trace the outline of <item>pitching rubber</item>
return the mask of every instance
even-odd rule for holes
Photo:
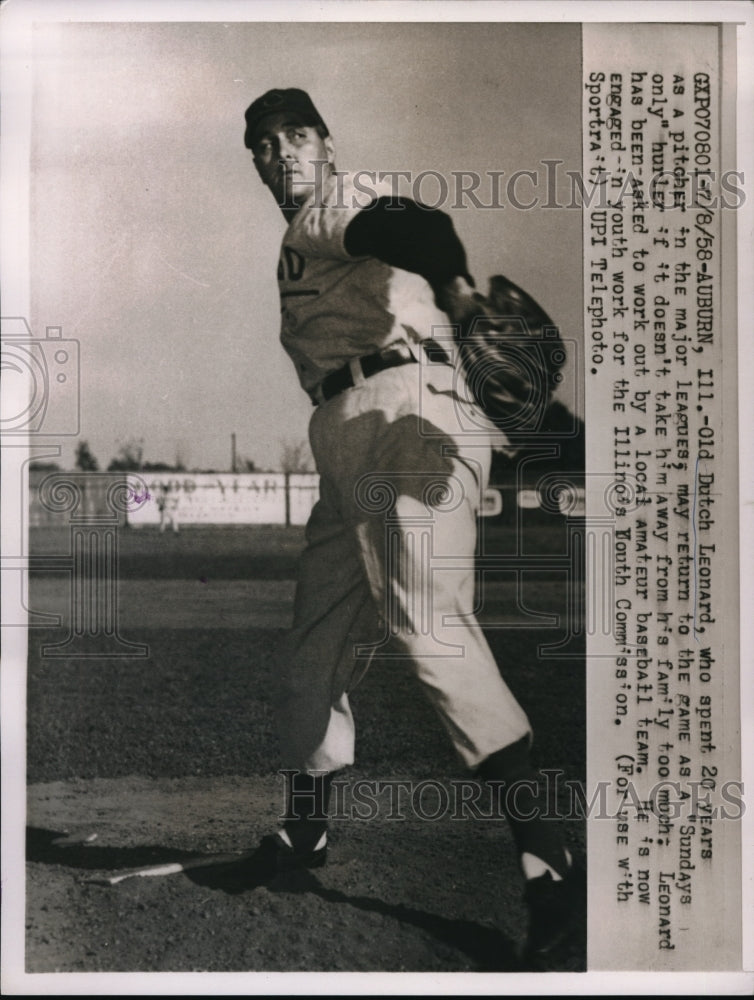
[[[180,862],[175,862],[132,870],[111,876],[97,876],[81,880],[88,884],[111,886],[131,878],[142,877],[162,877],[194,869],[216,866],[240,861],[250,856],[251,851],[245,853],[223,854],[190,859]]]

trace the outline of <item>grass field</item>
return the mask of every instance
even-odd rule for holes
[[[29,630],[27,747],[29,855],[27,963],[30,971],[75,970],[175,971],[184,970],[337,969],[466,971],[516,968],[512,950],[524,929],[520,892],[507,829],[497,824],[410,819],[399,826],[380,816],[370,823],[334,823],[331,860],[323,874],[234,897],[184,876],[130,881],[106,890],[83,881],[85,876],[192,853],[245,850],[274,823],[280,801],[276,743],[269,701],[275,650],[290,617],[292,579],[304,536],[299,529],[186,529],[175,535],[146,530],[120,532],[119,617],[122,637],[148,647],[146,658],[70,659],[41,656],[41,645],[64,639],[70,607],[67,574],[47,569],[31,576],[30,607],[60,613],[63,627]],[[531,717],[539,765],[564,769],[564,779],[584,781],[585,755],[583,638],[572,638],[565,658],[541,656],[542,640],[549,646],[566,636],[563,574],[533,569],[523,591],[526,612],[516,605],[516,588],[503,572],[483,576],[481,617],[504,677]],[[357,727],[357,761],[351,777],[451,781],[464,775],[415,679],[398,660],[375,661],[352,698]],[[67,532],[41,528],[31,535],[34,554],[66,553]],[[528,540],[532,554],[563,553],[563,525]],[[510,530],[487,531],[484,555],[514,550]],[[560,615],[560,625],[544,630],[526,624],[530,610]],[[583,823],[570,821],[565,832],[577,858],[584,855]],[[97,837],[86,845],[55,843],[64,834]],[[300,945],[292,950],[284,937],[294,930]]]

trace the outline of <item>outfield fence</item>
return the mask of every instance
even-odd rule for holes
[[[3,569],[15,578],[15,587],[8,587],[11,608],[5,610],[9,625],[45,628],[62,623],[57,614],[27,612],[23,580],[28,572],[59,573],[70,598],[69,624],[65,638],[41,645],[44,657],[146,657],[149,648],[120,634],[119,550],[124,527],[179,531],[179,525],[304,525],[319,493],[318,477],[311,474],[203,474],[174,476],[49,471],[29,482],[30,525],[68,530],[67,550],[58,546],[48,551],[38,537],[30,552],[4,554]],[[582,638],[584,562],[606,549],[596,536],[611,537],[615,520],[590,526],[591,544],[586,546],[583,493],[554,473],[542,475],[534,489],[513,486],[493,487],[484,496],[482,520],[503,526],[514,546],[482,546],[475,562],[481,575],[500,573],[519,583],[533,572],[559,575],[567,588],[567,602],[571,610],[566,638],[555,644],[547,655],[569,657]],[[543,532],[550,540],[549,551],[529,552],[522,540],[533,540]],[[598,614],[589,627],[610,627]],[[540,626],[542,616],[534,614],[530,624]],[[386,512],[386,531],[396,528]],[[424,527],[431,539],[431,519]],[[431,560],[431,544],[425,550]]]
[[[33,527],[69,524],[71,508],[59,502],[61,497],[75,495],[75,515],[77,519],[116,518],[119,524],[134,528],[200,525],[305,525],[319,494],[319,476],[311,473],[140,473],[114,473],[46,472],[31,470],[29,477],[28,523]],[[529,522],[542,518],[583,516],[584,491],[572,485],[555,490],[547,486],[527,488],[511,483],[492,485],[483,495],[480,515],[491,520],[511,522],[523,512]],[[118,492],[119,500],[113,505],[114,491]]]

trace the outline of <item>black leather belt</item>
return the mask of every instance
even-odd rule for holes
[[[399,348],[391,349],[354,359],[339,369],[328,374],[312,394],[312,400],[315,405],[328,401],[342,392],[355,386],[359,380],[359,371],[365,380],[380,372],[409,363],[416,363],[417,359],[407,346],[403,345]],[[430,361],[449,363],[448,356],[442,347],[435,342],[428,340],[421,343]]]

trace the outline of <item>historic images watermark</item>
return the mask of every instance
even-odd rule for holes
[[[529,211],[537,209],[568,210],[623,208],[635,204],[667,211],[684,212],[700,208],[737,210],[746,203],[745,171],[729,169],[721,171],[699,166],[688,169],[690,147],[682,131],[670,134],[673,169],[661,165],[647,177],[630,169],[617,173],[596,164],[586,175],[581,170],[561,170],[565,161],[558,159],[543,159],[531,168],[520,168],[513,171],[458,169],[443,173],[435,169],[413,170],[396,169],[382,170],[331,171],[329,160],[316,161],[317,172],[311,184],[317,208],[326,204],[335,208],[369,210],[370,204],[380,197],[394,200],[386,207],[401,211],[401,197],[411,198],[422,208],[429,210],[500,210]],[[719,195],[710,193],[719,185]],[[284,199],[280,207],[288,207]]]
[[[78,434],[80,423],[79,340],[63,337],[62,327],[48,326],[44,338],[34,336],[26,319],[22,317],[4,317],[0,319],[3,381],[3,405],[0,417],[0,436],[70,436]]]
[[[604,780],[587,789],[581,781],[566,778],[562,769],[542,769],[542,783],[526,780],[507,783],[483,783],[472,778],[440,780],[342,778],[333,780],[329,810],[323,813],[313,791],[311,795],[315,818],[334,820],[385,821],[502,820],[509,816],[523,820],[533,819],[578,821],[586,819],[648,823],[652,817],[664,826],[678,821],[693,823],[720,820],[739,821],[745,813],[744,787],[741,781],[726,781],[717,788],[713,779],[675,781],[661,778],[651,786],[648,793],[639,791],[630,778],[616,782]],[[287,804],[289,787],[298,769],[282,769],[278,773],[282,776]],[[527,809],[519,807],[519,799],[524,791]],[[297,801],[307,794],[297,790]],[[280,818],[287,816],[285,803]]]
[[[137,489],[121,474],[80,471],[51,473],[33,486],[40,511],[68,530],[68,553],[36,555],[27,553],[23,536],[16,538],[17,552],[4,551],[0,568],[4,574],[15,574],[17,586],[8,588],[15,604],[4,624],[28,628],[48,628],[66,624],[67,636],[61,641],[42,645],[43,657],[92,658],[149,656],[148,645],[126,640],[120,635],[119,590],[119,531],[126,514],[150,499],[145,483],[137,477]],[[45,337],[35,337],[25,317],[5,317],[1,319],[2,337],[3,402],[0,417],[0,441],[12,448],[19,477],[20,510],[27,510],[27,449],[40,449],[39,439],[76,436],[80,431],[80,347],[78,339],[64,337],[61,326],[46,326]],[[22,580],[30,571],[60,573],[66,577],[69,598],[65,623],[60,615],[35,612],[24,607]]]

